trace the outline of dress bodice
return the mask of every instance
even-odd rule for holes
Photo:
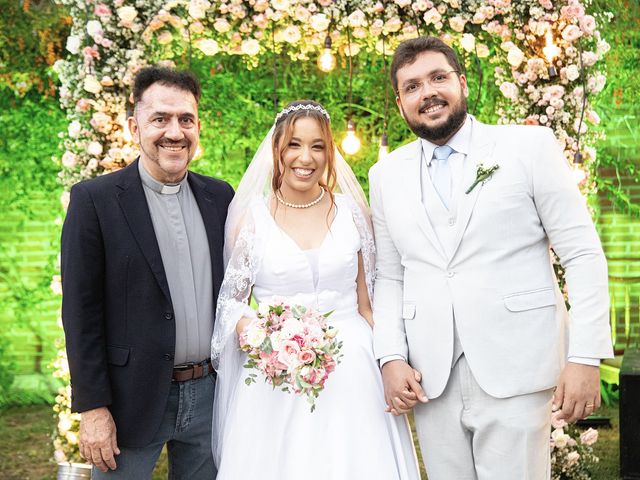
[[[330,318],[335,321],[342,313],[352,313],[357,307],[356,280],[358,271],[358,252],[361,247],[360,237],[349,206],[341,195],[336,195],[336,213],[330,228],[317,252],[318,279],[316,284],[308,257],[292,238],[277,225],[266,205],[262,203],[255,206],[254,215],[264,216],[263,229],[257,233],[257,240],[263,250],[261,262],[254,286],[253,293],[258,302],[268,301],[274,296],[287,298],[288,302],[313,307],[323,313],[334,311]]]

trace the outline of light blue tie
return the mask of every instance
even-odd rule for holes
[[[449,145],[442,145],[434,149],[431,165],[431,174],[432,182],[445,207],[448,208],[451,197],[451,171],[448,159],[454,150]]]

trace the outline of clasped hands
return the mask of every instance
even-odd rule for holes
[[[590,415],[601,406],[599,367],[569,362],[563,370],[553,397],[553,407],[555,419],[572,423]],[[401,415],[409,412],[418,402],[427,403],[428,399],[420,384],[421,378],[420,372],[414,369],[406,362],[402,360],[393,360],[384,364],[382,370],[385,398],[387,405],[386,411],[396,415]]]
[[[387,405],[386,411],[398,416],[408,413],[418,402],[425,403],[429,401],[420,384],[421,378],[421,373],[411,367],[408,363],[403,360],[392,360],[383,365],[382,370],[385,398]]]

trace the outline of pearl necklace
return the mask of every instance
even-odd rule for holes
[[[318,198],[309,203],[305,204],[296,204],[284,201],[276,191],[275,196],[278,202],[285,206],[292,208],[302,209],[311,207],[319,203],[323,198],[325,193],[325,189],[321,187],[321,192]]]

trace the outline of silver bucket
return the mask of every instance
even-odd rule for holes
[[[58,468],[57,480],[86,480],[91,479],[91,475],[92,467],[91,465],[76,463],[59,463]]]

